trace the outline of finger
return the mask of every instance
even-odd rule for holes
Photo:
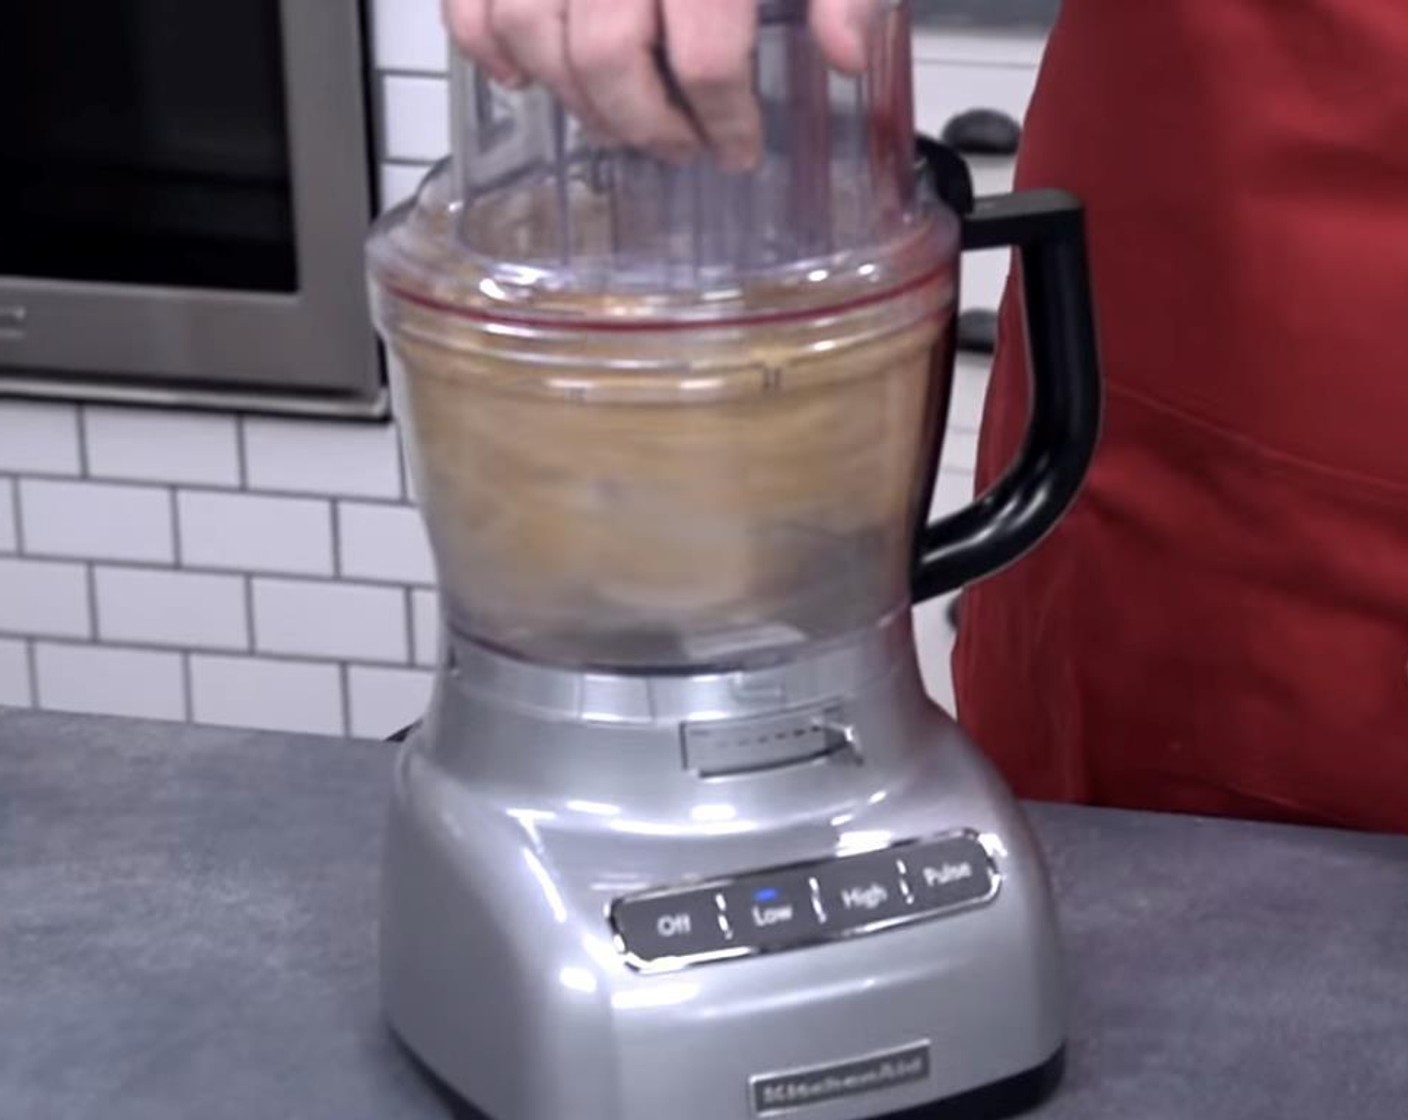
[[[446,27],[458,48],[495,80],[506,86],[516,87],[525,84],[526,77],[512,62],[490,26],[490,0],[442,0],[442,13]]]
[[[653,53],[662,32],[655,0],[568,0],[568,60],[579,88],[608,130],[627,145],[643,149],[670,161],[683,162],[699,152],[700,138],[686,115],[671,103]]]
[[[568,62],[567,43],[567,0],[492,0],[489,19],[490,27],[509,60],[519,71],[548,88],[563,105],[595,136],[610,133],[581,90]]]
[[[888,6],[884,0],[813,0],[811,7],[811,24],[813,33],[829,63],[841,71],[851,74],[858,74],[865,70],[868,63],[869,47],[883,9]]]
[[[752,56],[757,33],[757,0],[663,0],[662,9],[670,68],[701,132],[727,170],[743,170],[754,166],[762,153],[762,117],[754,94]]]

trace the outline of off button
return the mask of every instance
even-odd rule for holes
[[[671,958],[690,957],[717,952],[730,946],[714,890],[701,890],[670,895],[620,901],[614,911],[615,926],[627,951],[642,961],[653,962]]]

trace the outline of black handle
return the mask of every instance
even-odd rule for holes
[[[1018,152],[1022,135],[1022,126],[1010,116],[997,110],[978,108],[958,114],[945,125],[940,137],[943,142],[963,154],[981,156],[1012,156]]]
[[[1003,477],[972,505],[924,529],[914,579],[915,602],[931,599],[1001,570],[1035,546],[1065,513],[1080,489],[1097,445],[1102,415],[1102,392],[1083,212],[1079,201],[1063,191],[1042,190],[979,199],[964,216],[963,245],[966,251],[1012,246],[1020,250],[1030,377],[1031,420],[1018,459]],[[932,150],[921,142],[921,154]]]

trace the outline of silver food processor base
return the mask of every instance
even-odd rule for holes
[[[383,1004],[396,1035],[470,1114],[501,1120],[722,1120],[785,1115],[830,1120],[905,1114],[995,1118],[1039,1103],[1059,1078],[1066,1023],[1061,953],[1046,869],[1022,813],[1001,781],[952,721],[924,693],[908,613],[855,640],[767,668],[691,676],[578,673],[519,662],[452,639],[427,718],[402,747],[385,854],[381,940]]]

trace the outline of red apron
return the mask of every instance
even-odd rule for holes
[[[1018,185],[1068,187],[1086,201],[1108,398],[1103,442],[1084,493],[1067,519],[1032,556],[966,593],[955,665],[961,719],[1024,797],[1408,831],[1408,4],[1401,0],[1065,0],[1028,120]],[[985,423],[977,482],[987,486],[1014,456],[1027,416],[1019,311],[1008,299]]]

